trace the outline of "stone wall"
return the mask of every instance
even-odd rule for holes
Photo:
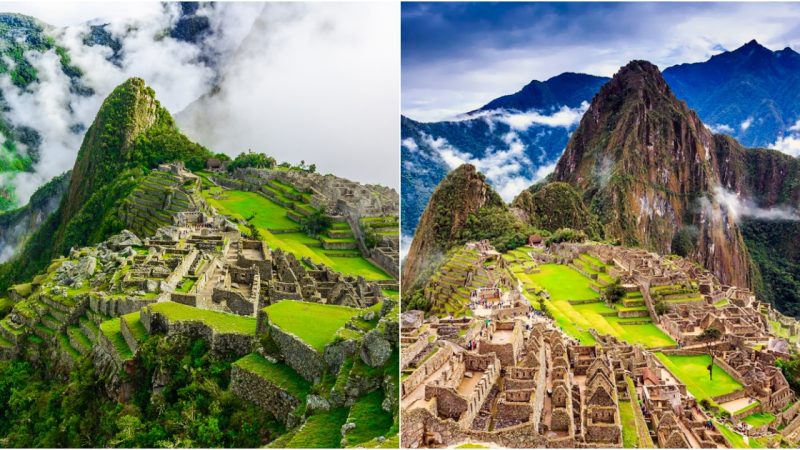
[[[449,360],[453,354],[450,345],[444,345],[434,355],[429,358],[410,375],[401,382],[401,397],[404,397],[413,391],[431,375]]]
[[[305,400],[295,396],[266,379],[240,367],[234,363],[231,367],[231,380],[230,389],[234,394],[243,399],[251,402],[271,413],[275,418],[288,427],[294,418],[292,414]]]
[[[216,331],[211,327],[200,321],[171,321],[165,316],[146,307],[142,309],[140,315],[141,321],[148,333],[164,333],[168,335],[182,335],[197,339],[203,339],[209,344],[212,354],[227,357],[236,356],[240,357],[252,352],[255,344],[255,337],[250,335],[234,333],[221,333]]]
[[[443,447],[452,446],[468,440],[493,444],[498,447],[519,448],[544,448],[550,446],[547,439],[538,433],[538,424],[529,423],[494,431],[483,431],[463,430],[454,420],[443,420],[434,416],[427,409],[417,408],[410,411],[403,411],[400,440],[402,448]],[[558,440],[558,446],[563,448],[576,446],[573,439]]]
[[[268,326],[270,336],[277,345],[286,363],[307,380],[313,383],[319,382],[326,369],[326,364],[322,355],[298,337],[293,334],[289,333],[270,323]]]

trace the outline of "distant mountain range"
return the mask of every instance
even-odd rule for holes
[[[426,123],[403,117],[401,130],[403,235],[412,236],[420,217],[436,185],[448,171],[464,162],[472,163],[485,174],[489,183],[508,201],[525,188],[550,172],[566,146],[569,137],[594,96],[609,79],[584,74],[564,73],[543,82],[534,80],[516,93],[500,97],[454,120]],[[752,41],[737,49],[714,56],[706,62],[673,66],[663,70],[663,76],[677,98],[685,101],[712,131],[730,135],[748,147],[780,147],[781,140],[800,136],[800,54],[789,48],[774,52]]]

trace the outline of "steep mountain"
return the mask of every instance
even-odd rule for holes
[[[125,198],[150,169],[165,161],[182,160],[191,168],[200,168],[211,154],[207,149],[190,141],[179,132],[169,112],[156,100],[154,91],[138,78],[131,78],[117,88],[106,98],[93,123],[87,131],[74,166],[67,190],[58,208],[30,238],[20,253],[8,262],[0,266],[0,288],[8,287],[13,281],[28,278],[43,268],[52,257],[66,253],[70,248],[99,242],[122,228],[119,211]]]
[[[753,40],[738,49],[716,55],[704,62],[678,65],[665,69],[663,75],[677,97],[684,100],[696,111],[706,124],[734,137],[745,146],[767,146],[773,143],[800,119],[800,54],[788,47],[782,50],[772,51]]]
[[[403,177],[403,233],[410,236],[435,185],[450,168],[443,157],[443,151],[460,152],[461,157],[482,158],[496,150],[505,150],[511,147],[503,138],[513,131],[518,139],[512,142],[522,144],[529,159],[516,174],[532,180],[539,176],[537,171],[547,167],[560,156],[576,123],[563,127],[535,124],[522,132],[497,119],[518,112],[549,115],[563,107],[578,109],[584,101],[588,102],[608,79],[581,74],[565,73],[543,82],[534,80],[518,92],[497,98],[459,120],[430,123],[420,123],[408,118],[403,119],[402,135]],[[796,123],[800,118],[800,55],[790,48],[772,51],[752,41],[737,49],[716,55],[704,62],[678,65],[666,69],[663,75],[676,96],[697,112],[702,121],[716,131],[731,135],[747,146],[767,147],[784,137],[799,138],[800,130]],[[490,179],[495,188],[501,189]]]
[[[536,184],[525,190],[516,197],[511,206],[521,213],[521,218],[537,228],[553,232],[561,228],[571,228],[583,231],[590,237],[597,239],[602,238],[602,229],[596,215],[587,208],[579,192],[569,184],[561,182],[554,182],[543,184]]]
[[[718,275],[723,282],[749,285],[749,258],[739,229],[731,212],[720,204],[714,193],[720,182],[715,139],[694,112],[676,98],[656,67],[646,61],[633,61],[621,69],[598,93],[572,137],[554,171],[554,180],[569,183],[583,193],[584,199],[599,216],[607,236],[619,238],[625,245],[642,246],[663,253],[670,253],[673,236],[683,228],[690,227],[698,230],[696,248],[691,256]]]
[[[418,122],[406,117],[402,118],[401,133],[403,141],[401,149],[403,165],[401,169],[403,205],[403,234],[411,236],[434,188],[447,172],[459,163],[452,160],[451,156],[488,161],[499,153],[513,154],[519,168],[510,175],[518,179],[530,182],[539,179],[538,168],[553,163],[560,155],[583,108],[607,78],[582,74],[566,73],[541,82],[534,80],[516,93],[500,97],[455,120],[427,123]],[[494,187],[500,191],[505,187],[496,182]],[[521,144],[522,152],[515,153]]]
[[[488,184],[485,178],[474,166],[465,164],[450,172],[439,184],[433,193],[422,216],[406,259],[402,267],[402,292],[411,292],[423,282],[452,246],[465,241],[465,236],[474,234],[476,225],[476,214],[497,212],[501,217],[509,219],[513,222],[513,216],[497,193]],[[502,218],[493,224],[497,228],[502,228]]]

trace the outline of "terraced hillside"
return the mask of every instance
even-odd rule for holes
[[[514,273],[523,285],[523,291],[534,306],[538,308],[540,304],[551,314],[556,322],[565,332],[579,340],[584,345],[593,345],[596,341],[590,330],[594,330],[600,334],[613,336],[627,342],[643,345],[647,348],[671,347],[675,345],[674,341],[652,321],[642,295],[638,290],[627,292],[619,304],[608,306],[601,298],[602,288],[615,280],[607,271],[608,264],[588,254],[582,253],[568,265],[558,264],[536,264],[531,261],[527,263],[530,268],[526,271],[521,269],[530,257],[518,251],[510,255],[514,258]]]
[[[124,201],[125,207],[120,210],[121,218],[129,229],[139,236],[146,236],[153,235],[158,227],[172,224],[172,218],[177,213],[190,210],[197,210],[199,206],[199,180],[192,178],[187,179],[166,171],[154,170],[143,179],[128,197]]]
[[[481,256],[479,251],[462,247],[454,250],[430,278],[422,290],[421,295],[429,302],[431,315],[460,317],[470,314],[469,302],[471,292],[476,289],[507,285],[512,278],[508,269],[498,267],[498,259],[488,260]]]
[[[272,185],[263,192],[256,192],[210,187],[203,189],[202,194],[207,202],[223,214],[236,219],[251,218],[251,223],[258,227],[262,238],[269,246],[291,252],[300,257],[306,257],[315,262],[324,264],[341,273],[363,277],[368,280],[392,280],[391,276],[361,255],[349,224],[343,220],[333,220],[330,228],[317,238],[311,237],[302,231],[302,218],[311,213],[310,205],[300,201],[307,197],[284,186],[281,190]],[[282,186],[276,182],[274,186]]]

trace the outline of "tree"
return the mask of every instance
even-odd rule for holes
[[[669,308],[667,304],[663,301],[659,301],[655,303],[654,308],[656,314],[660,316],[669,312]]]
[[[254,153],[250,152],[248,153],[241,153],[232,161],[227,166],[227,171],[232,172],[238,168],[244,168],[248,167],[272,169],[276,164],[276,159],[263,153]]]
[[[699,338],[704,341],[714,341],[719,339],[722,335],[721,331],[713,327],[711,327],[704,329]]]
[[[330,228],[332,221],[330,217],[326,215],[321,211],[315,211],[304,218],[301,224],[302,230],[311,237],[315,237]]]
[[[307,171],[310,173],[315,173],[316,171],[316,164],[310,164],[308,167]]]
[[[606,301],[610,304],[617,304],[625,296],[626,292],[624,288],[621,285],[620,281],[616,280],[605,288],[603,294]]]

